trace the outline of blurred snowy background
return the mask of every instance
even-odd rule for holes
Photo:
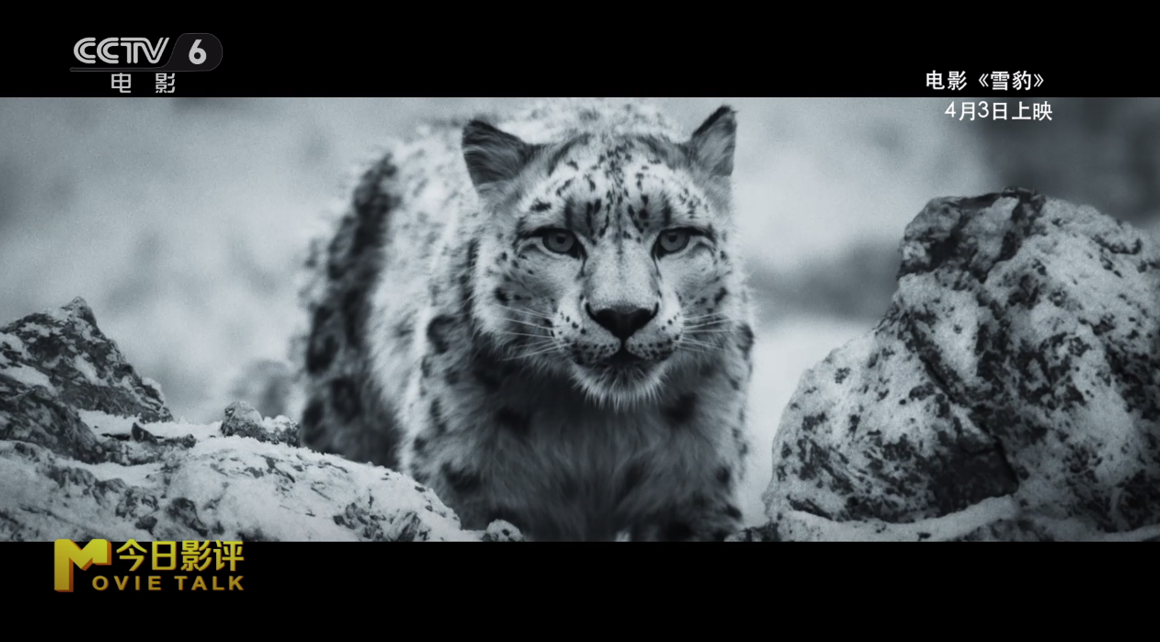
[[[290,334],[306,321],[296,308],[296,275],[309,236],[317,230],[323,213],[339,206],[355,163],[371,158],[377,142],[408,133],[424,119],[509,107],[507,99],[68,99],[0,99],[0,325],[34,311],[61,306],[79,294],[91,304],[103,331],[118,343],[142,375],[160,381],[174,415],[198,422],[218,421],[230,398],[229,384],[242,368],[258,359],[284,359]],[[931,197],[984,194],[1014,183],[1089,205],[1157,232],[1160,209],[1160,99],[1052,99],[1052,122],[962,122],[944,114],[949,99],[666,99],[660,105],[690,130],[724,102],[738,109],[739,137],[735,167],[736,202],[761,319],[751,414],[757,440],[744,510],[750,523],[761,522],[760,494],[770,479],[770,444],[779,418],[803,371],[848,340],[870,328],[890,301],[903,229]]]

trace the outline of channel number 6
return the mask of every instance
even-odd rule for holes
[[[205,62],[207,55],[205,51],[198,46],[203,41],[200,39],[196,39],[191,48],[189,54],[189,59],[194,65],[199,65]]]

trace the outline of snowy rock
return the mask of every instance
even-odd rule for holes
[[[296,423],[284,416],[280,416],[274,419],[265,418],[254,408],[247,403],[239,401],[232,404],[225,410],[225,419],[222,424],[221,431],[224,436],[238,435],[272,443],[282,443],[290,445],[297,445],[299,441],[299,429]]]
[[[80,298],[61,310],[31,315],[0,330],[0,519],[0,540],[109,539],[113,541],[208,539],[255,541],[406,541],[421,540],[518,541],[523,538],[512,525],[498,521],[484,532],[462,531],[457,516],[430,491],[403,474],[296,447],[298,427],[286,417],[266,418],[244,402],[230,405],[222,422],[198,426],[173,421],[156,384],[140,378],[109,339],[102,335],[88,306]]]
[[[514,526],[508,522],[503,520],[495,520],[487,528],[482,537],[483,541],[525,541],[522,533]]]
[[[79,418],[79,411],[96,411],[140,416],[145,421],[172,421],[158,388],[146,383],[123,358],[116,346],[97,329],[91,310],[82,299],[78,298],[63,309],[28,316],[0,329],[0,440],[16,440],[42,445],[77,460],[91,463],[119,457],[122,448],[99,441]]]
[[[967,540],[1160,539],[1160,251],[1154,238],[1093,210],[1011,188],[999,195],[932,200],[905,230],[898,288],[886,317],[872,331],[837,350],[805,375],[782,418],[773,446],[774,476],[764,496],[771,524],[736,535],[735,540]]]

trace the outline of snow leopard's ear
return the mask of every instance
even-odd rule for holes
[[[494,183],[509,180],[516,177],[534,156],[537,146],[527,144],[519,138],[478,120],[473,120],[464,127],[462,142],[463,154],[469,174],[474,185],[478,188]]]
[[[684,145],[692,161],[702,167],[712,175],[718,177],[728,177],[732,174],[736,132],[735,110],[728,106],[722,106],[706,119],[693,134],[690,140]]]

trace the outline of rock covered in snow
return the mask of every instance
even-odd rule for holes
[[[273,419],[265,418],[254,408],[246,402],[239,401],[232,404],[225,409],[225,418],[221,426],[221,433],[225,436],[238,435],[255,439],[265,442],[280,443],[291,445],[299,445],[299,429],[296,423],[284,416],[280,416]]]
[[[155,382],[140,377],[131,365],[127,363],[116,345],[98,329],[92,311],[84,300],[78,297],[62,309],[27,316],[0,329],[0,366],[10,378],[42,386],[56,394],[60,401],[76,409],[136,415],[145,421],[169,421],[173,419],[165,404],[160,388]]]
[[[495,520],[487,528],[482,537],[483,541],[525,541],[522,533],[514,526],[508,522],[503,520]]]
[[[175,422],[165,406],[158,386],[139,377],[110,340],[102,335],[88,306],[79,298],[61,310],[31,315],[0,330],[0,489],[0,540],[108,539],[113,541],[211,539],[253,541],[436,540],[517,541],[523,538],[512,525],[498,521],[485,532],[463,531],[456,515],[429,490],[403,474],[296,447],[298,427],[286,417],[264,418],[246,403],[231,404],[223,421],[201,426]]]
[[[1094,211],[1020,189],[981,197],[933,199],[906,229],[898,288],[887,315],[871,332],[839,349],[805,375],[784,414],[774,442],[774,476],[764,497],[771,524],[734,536],[740,540],[929,540],[1153,539],[1160,537],[1160,250],[1151,236]]]
[[[137,415],[146,421],[172,421],[157,385],[141,378],[123,358],[116,345],[98,330],[88,305],[79,297],[62,309],[30,315],[0,329],[0,439],[24,441],[47,447],[77,460],[91,463],[117,457],[120,450],[96,439],[79,418],[78,412],[94,411]]]

